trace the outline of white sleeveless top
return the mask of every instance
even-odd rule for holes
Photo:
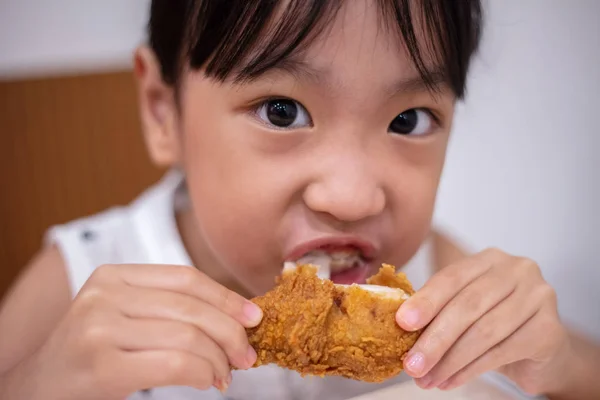
[[[128,206],[113,208],[96,215],[51,228],[47,235],[47,242],[57,246],[65,261],[73,297],[77,294],[83,285],[97,267],[104,264],[123,264],[132,263],[182,265],[193,265],[179,235],[174,215],[183,181],[181,173],[174,171],[169,173],[157,184],[147,190]],[[320,378],[316,377],[302,377],[294,372],[270,365],[245,371],[234,371],[232,384],[224,396],[214,388],[204,391],[183,387],[159,388],[130,395],[129,400],[180,400],[255,399],[271,400],[314,399],[345,399],[378,389],[409,378],[404,374],[383,384],[371,384],[335,377]],[[430,246],[426,243],[404,269],[416,288],[421,287],[429,276],[430,256]]]

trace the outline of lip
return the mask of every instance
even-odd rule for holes
[[[285,258],[285,261],[295,261],[309,252],[326,246],[339,247],[351,246],[360,250],[366,261],[370,261],[374,259],[378,251],[376,246],[368,240],[365,240],[355,236],[329,236],[319,238],[304,242],[293,248]]]

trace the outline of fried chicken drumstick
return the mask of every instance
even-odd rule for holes
[[[382,382],[402,372],[404,356],[416,341],[421,332],[406,332],[395,323],[395,314],[401,304],[414,292],[410,283],[403,274],[396,274],[392,266],[384,265],[377,274],[368,280],[369,285],[337,285],[329,280],[317,278],[315,266],[303,265],[290,272],[286,271],[279,279],[277,286],[269,292],[252,300],[263,309],[264,316],[260,325],[247,331],[250,343],[259,355],[255,367],[271,363],[306,374],[321,376],[334,375],[369,382]]]

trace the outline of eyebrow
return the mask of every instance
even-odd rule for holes
[[[425,81],[421,75],[417,75],[410,77],[404,77],[391,84],[386,91],[386,94],[392,97],[402,93],[415,93],[442,89],[450,85],[447,75],[443,68],[436,66],[427,71],[428,82]],[[333,90],[334,86],[332,77],[333,73],[330,69],[316,67],[304,61],[291,58],[282,60],[282,61],[265,72],[266,73],[273,71],[286,73],[293,76],[296,80],[303,81],[309,81],[317,86],[323,86]]]
[[[400,79],[397,82],[390,86],[389,90],[390,98],[398,94],[407,92],[412,93],[422,92],[434,90],[436,91],[450,86],[446,73],[440,68],[437,67],[427,71],[428,82],[425,81],[420,75],[412,77]]]

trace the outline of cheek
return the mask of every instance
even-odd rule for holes
[[[395,257],[400,260],[399,265],[405,264],[414,255],[430,233],[431,223],[435,202],[437,185],[434,183],[435,179],[430,176],[421,176],[412,184],[407,186],[398,194],[400,207],[395,211],[393,220],[396,225],[396,247],[392,247],[395,252]]]
[[[397,170],[402,172],[389,180],[395,182],[390,185],[390,208],[393,216],[396,245],[398,247],[392,247],[395,252],[395,258],[400,260],[401,264],[407,262],[411,256],[415,253],[426,238],[430,231],[439,182],[444,163],[447,138],[441,137],[439,141],[424,149],[414,149],[411,153],[412,157],[404,157],[401,165],[397,166]]]
[[[276,181],[268,178],[269,163],[244,142],[242,127],[236,125],[236,121],[226,115],[220,116],[216,111],[205,108],[204,112],[196,113],[185,122],[185,134],[184,157],[187,182],[194,209],[203,238],[213,254],[222,265],[244,278],[244,274],[253,275],[261,270],[271,272],[264,277],[272,284],[272,270],[279,267],[275,233],[283,207],[282,199],[277,197]],[[250,283],[260,278],[250,275],[247,279]]]

